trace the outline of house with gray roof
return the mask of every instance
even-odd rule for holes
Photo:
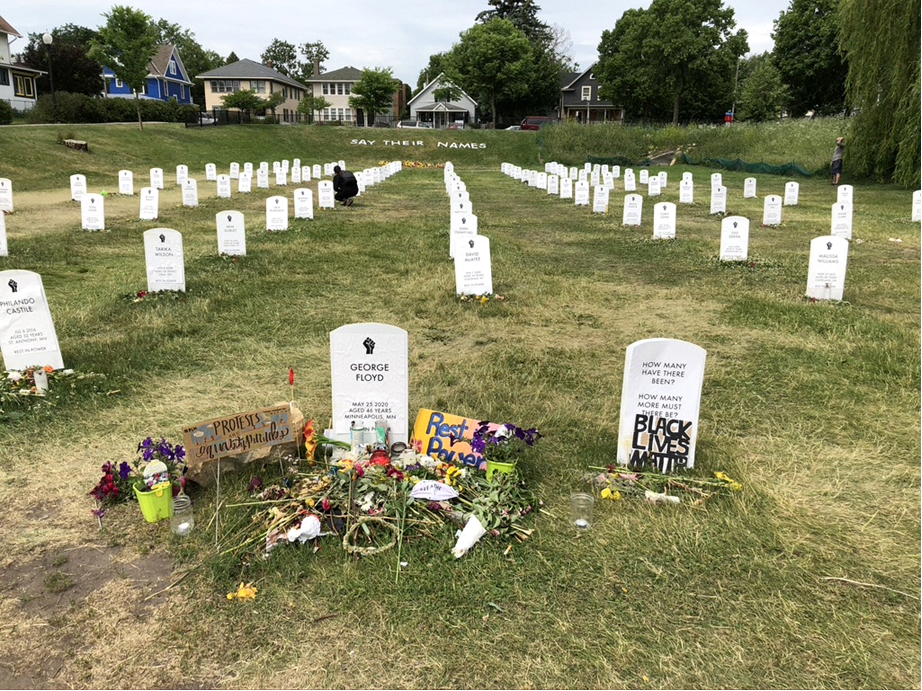
[[[453,100],[440,99],[436,98],[436,93],[441,87],[452,86],[445,81],[444,73],[440,74],[421,88],[419,92],[412,97],[408,104],[411,119],[429,123],[437,130],[454,126],[460,122],[465,124],[475,122],[477,104],[469,95],[459,88],[457,98]]]
[[[313,96],[324,98],[331,106],[315,113],[314,121],[322,123],[339,121],[345,124],[364,124],[364,119],[362,114],[349,106],[349,99],[351,95],[352,86],[361,79],[363,70],[349,66],[323,73],[316,73],[307,79],[308,88]]]
[[[284,91],[285,99],[276,110],[277,115],[286,122],[297,119],[298,105],[307,91],[305,85],[285,75],[270,67],[248,59],[244,59],[195,76],[205,82],[205,110],[224,109],[223,100],[225,95],[246,89],[252,91],[263,99],[278,91]]]
[[[558,110],[558,117],[562,120],[568,120],[582,123],[617,122],[623,122],[624,110],[611,102],[602,100],[598,97],[600,85],[593,72],[594,65],[582,72],[569,72],[561,74],[561,94]]]

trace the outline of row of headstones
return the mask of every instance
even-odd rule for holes
[[[478,218],[473,212],[473,208],[466,185],[454,171],[452,162],[446,162],[443,174],[446,193],[449,197],[450,207],[449,257],[454,260],[456,295],[488,295],[493,293],[491,255],[489,238],[478,233]]]

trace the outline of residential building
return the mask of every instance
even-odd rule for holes
[[[623,108],[619,107],[608,101],[599,100],[599,89],[600,85],[593,72],[594,65],[587,70],[577,73],[562,73],[561,78],[562,83],[560,103],[558,109],[558,117],[562,120],[571,120],[583,123],[614,122],[623,123],[624,113]]]
[[[22,111],[30,110],[36,104],[37,96],[35,79],[48,73],[43,71],[32,69],[18,63],[14,64],[11,59],[10,42],[23,38],[7,21],[0,17],[0,100],[7,101],[14,109]]]
[[[361,79],[362,70],[348,66],[332,71],[313,75],[306,80],[309,91],[314,97],[322,97],[331,105],[327,108],[314,113],[314,122],[325,123],[337,121],[349,124],[365,125],[364,114],[355,110],[349,106],[349,99],[351,95],[352,86]]]
[[[181,104],[192,104],[191,88],[193,84],[189,78],[176,47],[171,45],[161,45],[149,64],[149,72],[140,98],[165,101],[175,98]],[[105,97],[110,98],[134,98],[134,91],[114,74],[111,68],[106,66],[103,70],[103,76],[105,83]]]
[[[460,94],[458,98],[452,101],[436,99],[435,92],[446,85],[444,74],[440,74],[424,86],[408,103],[410,118],[429,123],[435,128],[442,129],[456,125],[459,121],[465,124],[475,122],[477,103],[468,95],[464,91],[459,89]]]
[[[284,92],[285,99],[276,109],[277,118],[285,122],[299,121],[298,105],[308,90],[305,85],[285,75],[270,67],[248,59],[243,59],[194,77],[205,81],[205,110],[210,111],[216,109],[224,109],[223,96],[243,90],[250,90],[263,99],[278,91]]]

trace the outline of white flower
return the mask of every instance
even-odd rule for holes
[[[8,379],[13,382],[19,382],[22,378],[22,373],[17,371],[8,371]]]

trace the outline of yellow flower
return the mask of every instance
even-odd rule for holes
[[[742,484],[734,480],[721,471],[716,471],[714,474],[715,478],[727,484],[731,491],[741,491],[743,487]]]
[[[480,299],[481,304],[483,305],[487,304],[487,303],[489,299],[487,296],[482,296]]]
[[[607,487],[601,491],[601,498],[608,499],[614,501],[618,501],[622,499],[622,497],[619,491]]]
[[[245,584],[241,582],[236,592],[228,593],[227,598],[229,600],[237,599],[242,600],[246,599],[249,600],[255,599],[258,589],[251,583]]]

